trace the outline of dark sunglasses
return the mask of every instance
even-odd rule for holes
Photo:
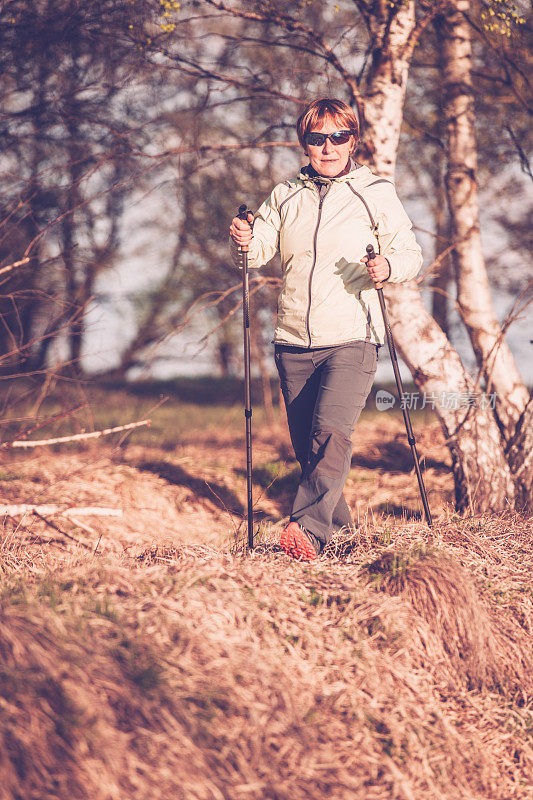
[[[347,143],[350,138],[350,136],[356,132],[348,130],[344,130],[342,131],[337,131],[330,134],[326,134],[317,132],[311,132],[306,134],[305,139],[306,144],[313,146],[323,146],[327,138],[329,139],[333,145],[339,145]]]

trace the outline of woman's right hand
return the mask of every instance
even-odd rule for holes
[[[247,220],[242,219],[237,216],[233,218],[230,227],[230,236],[238,247],[248,247],[252,238],[252,227],[254,219],[252,212],[248,212]]]

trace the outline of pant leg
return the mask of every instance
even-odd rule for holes
[[[332,525],[333,529],[337,530],[341,528],[353,528],[354,524],[351,512],[343,492],[342,491],[339,500],[332,514]]]
[[[320,384],[320,369],[317,368],[310,349],[304,348],[277,346],[275,350],[275,361],[279,376],[286,409],[288,425],[293,448],[303,474],[308,461],[313,417]],[[342,492],[332,516],[333,526],[337,528],[353,526],[352,516],[345,498]]]
[[[377,364],[377,346],[368,342],[357,342],[315,351],[315,362],[320,375],[319,387],[313,415],[308,458],[293,505],[291,519],[296,520],[325,544],[332,534],[333,511],[337,508],[350,467],[352,449],[351,436],[372,384]]]
[[[318,393],[320,378],[313,361],[311,351],[305,348],[282,346],[277,345],[275,351],[275,361],[280,379],[281,388],[285,404],[291,441],[296,457],[303,471],[307,462],[309,450],[311,429],[315,405]]]

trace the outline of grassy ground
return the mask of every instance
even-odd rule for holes
[[[447,452],[436,422],[414,414],[414,425],[436,524],[431,533],[421,519],[418,492],[401,419],[392,412],[365,412],[358,425],[347,496],[358,525],[355,535],[338,534],[327,553],[311,565],[292,562],[276,547],[298,477],[284,421],[278,415],[268,423],[256,404],[254,416],[254,488],[257,546],[253,554],[244,558],[245,460],[240,386],[206,383],[196,388],[187,380],[172,386],[104,389],[74,385],[39,406],[9,400],[10,432],[17,435],[29,428],[24,416],[43,418],[88,401],[90,405],[31,434],[38,438],[152,417],[153,425],[124,438],[22,452],[0,451],[0,487],[4,503],[76,507],[70,514],[4,514],[0,552],[0,798],[19,800],[130,800],[270,800],[478,798],[497,800],[530,798],[533,778],[532,611],[533,524],[519,517],[457,516],[452,511],[453,482]],[[90,505],[114,509],[122,516],[84,516],[81,509]],[[150,414],[161,393],[171,398]]]

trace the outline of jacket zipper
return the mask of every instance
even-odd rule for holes
[[[322,206],[325,198],[331,187],[331,183],[327,187],[323,194],[319,194],[318,216],[313,238],[313,259],[309,275],[308,288],[308,306],[306,318],[306,325],[309,344],[308,345],[309,349],[311,346],[310,316],[311,312],[312,280],[317,258],[317,242],[318,232],[320,224],[322,211]]]

